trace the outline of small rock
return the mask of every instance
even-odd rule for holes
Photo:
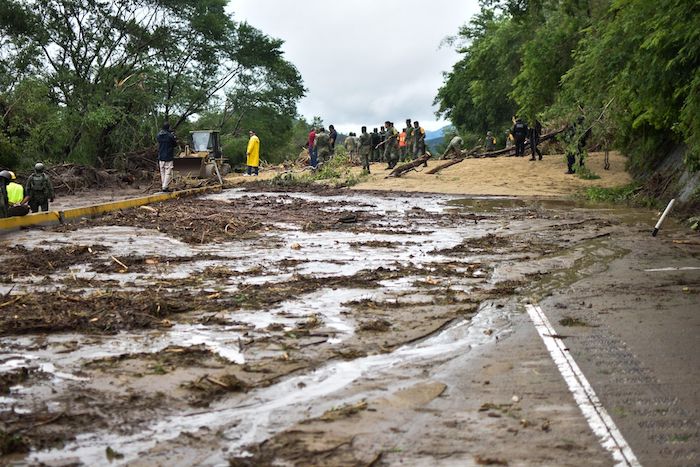
[[[299,250],[301,249],[301,245],[300,244],[295,242],[289,247],[294,250]]]
[[[515,396],[512,396],[512,400],[514,403],[518,403],[520,400],[520,399],[517,395],[513,395]]]

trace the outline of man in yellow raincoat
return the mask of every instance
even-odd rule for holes
[[[260,140],[252,129],[249,132],[250,137],[247,148],[247,173],[244,174],[244,176],[249,176],[253,175],[258,176],[259,166],[259,160]]]

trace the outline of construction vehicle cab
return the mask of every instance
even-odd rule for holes
[[[210,178],[216,174],[215,166],[217,165],[222,176],[226,175],[230,170],[230,166],[223,157],[220,144],[220,132],[216,130],[199,130],[190,132],[191,140],[189,145],[186,145],[184,151],[178,154],[174,159],[174,171],[183,176],[187,176],[197,178]]]

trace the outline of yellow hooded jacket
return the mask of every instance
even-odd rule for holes
[[[246,164],[249,166],[255,167],[259,166],[259,159],[260,141],[257,135],[252,135],[249,140],[247,148],[247,160]]]

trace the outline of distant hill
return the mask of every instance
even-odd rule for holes
[[[426,131],[426,141],[428,140],[442,138],[446,132],[447,132],[454,129],[455,128],[451,125],[447,125],[437,130],[431,131]]]
[[[437,130],[431,131],[426,131],[426,145],[428,149],[432,152],[436,152],[436,147],[442,143],[444,138],[445,133],[455,130],[452,125],[447,125]]]

